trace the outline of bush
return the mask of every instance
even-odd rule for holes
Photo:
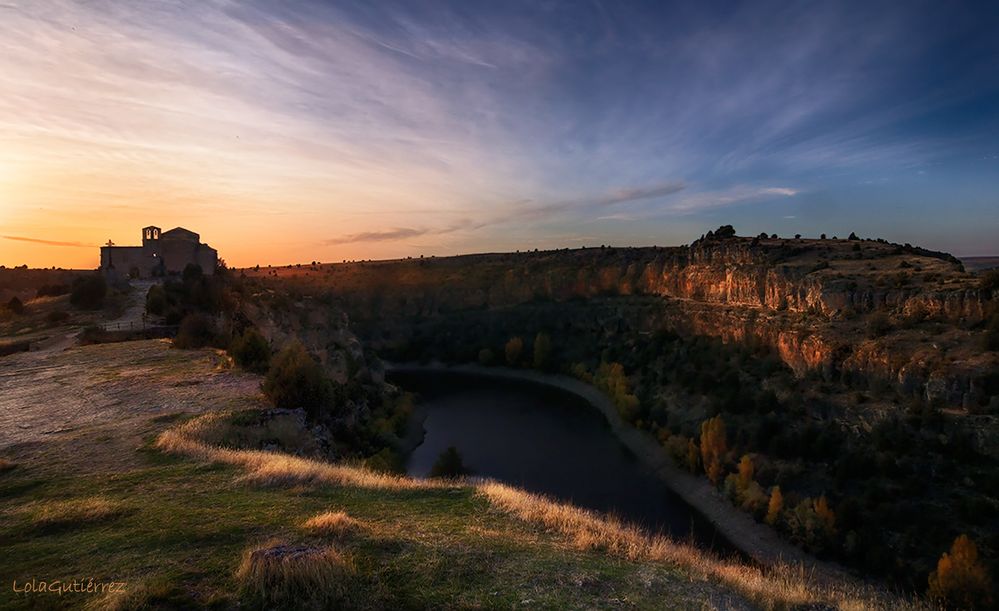
[[[271,359],[271,364],[262,386],[263,393],[278,408],[304,408],[311,419],[319,419],[333,403],[333,390],[332,383],[326,376],[319,363],[315,361],[299,341],[293,340]]]
[[[266,373],[269,367],[271,356],[271,347],[266,338],[254,328],[249,328],[242,335],[234,339],[230,347],[229,352],[237,364],[245,370],[256,373]]]
[[[478,356],[478,362],[482,365],[487,366],[492,364],[494,360],[494,355],[492,350],[488,348],[484,348],[479,351]]]
[[[463,464],[460,454],[454,446],[449,446],[438,458],[430,472],[430,477],[455,478],[465,474],[466,470]]]
[[[181,320],[180,327],[177,335],[173,342],[174,347],[185,349],[192,349],[201,348],[214,342],[216,336],[213,324],[211,320],[205,316],[200,314],[189,314]]]
[[[98,274],[92,274],[84,277],[77,278],[73,283],[70,296],[70,303],[77,308],[84,309],[95,310],[103,307],[108,288],[106,281],[102,275]]]
[[[18,297],[14,296],[5,304],[5,308],[12,313],[16,315],[23,315],[25,311],[25,307],[21,301]]]
[[[869,339],[872,339],[884,336],[891,330],[891,322],[887,314],[880,312],[874,312],[869,318],[867,322],[867,335]]]
[[[164,287],[160,285],[153,285],[147,293],[146,300],[146,312],[151,315],[160,316],[165,315],[169,304],[167,293]]]

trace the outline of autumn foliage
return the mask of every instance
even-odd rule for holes
[[[772,490],[765,519],[765,523],[772,525],[776,524],[780,517],[781,512],[783,509],[783,496],[779,486],[774,486],[773,490]]]
[[[937,564],[937,569],[930,574],[928,595],[932,598],[948,604],[970,609],[981,608],[989,608],[993,601],[991,580],[985,568],[979,559],[976,545],[967,535],[963,534],[955,539],[949,552],[944,552]]]
[[[724,456],[727,450],[725,424],[719,415],[705,421],[701,425],[700,449],[705,472],[713,484],[717,485],[723,472],[723,466]]]

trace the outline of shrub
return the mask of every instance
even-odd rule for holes
[[[508,365],[515,366],[518,362],[523,349],[523,340],[519,337],[513,337],[505,344],[505,356]]]
[[[376,453],[364,459],[363,464],[365,468],[378,473],[386,473],[405,474],[405,469],[404,462],[396,452],[390,447],[385,447]]]
[[[25,308],[22,302],[18,297],[14,296],[5,304],[5,308],[12,313],[16,315],[23,315],[25,311]]]
[[[186,316],[181,320],[179,331],[173,342],[174,347],[185,349],[192,349],[201,348],[211,344],[216,338],[214,327],[211,320],[207,317],[201,314],[194,313]]]
[[[875,312],[868,318],[867,325],[867,338],[872,339],[884,336],[891,330],[891,322],[887,314],[880,312]]]
[[[266,338],[253,327],[234,339],[230,347],[229,352],[237,364],[245,370],[256,373],[266,373],[269,367],[271,356],[271,347]]]
[[[157,316],[165,316],[169,303],[166,289],[160,285],[153,285],[147,293],[146,300],[146,313]]]
[[[333,390],[332,383],[326,376],[319,363],[315,361],[299,341],[293,340],[271,359],[271,364],[262,386],[263,393],[278,408],[304,408],[311,419],[316,419],[322,416],[333,400]]]
[[[464,466],[459,451],[453,446],[449,446],[446,450],[442,452],[432,467],[430,473],[430,477],[455,478],[465,474],[466,470]]]
[[[361,594],[353,563],[350,557],[329,546],[318,547],[273,543],[246,551],[236,574],[242,595],[250,600],[255,608],[352,608],[357,605]]]
[[[103,307],[108,288],[106,281],[102,275],[98,274],[92,274],[75,279],[73,283],[70,296],[70,303],[77,308],[84,309],[95,310]]]
[[[992,585],[988,573],[978,557],[977,549],[973,541],[963,533],[954,540],[949,553],[945,552],[938,561],[936,570],[931,573],[928,580],[929,584],[928,594],[931,598],[964,608],[989,608],[992,603]]]
[[[479,351],[478,356],[478,362],[482,365],[486,366],[492,364],[494,360],[494,354],[492,350],[488,348],[484,348]]]

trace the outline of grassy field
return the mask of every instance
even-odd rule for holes
[[[316,546],[331,544],[352,560],[346,598],[359,607],[412,607],[622,606],[695,608],[741,606],[741,597],[718,585],[690,580],[684,572],[659,563],[635,562],[573,547],[556,534],[535,529],[494,508],[470,487],[386,490],[349,486],[318,486],[265,487],[240,480],[238,468],[166,456],[150,448],[140,448],[145,465],[123,472],[76,475],[72,465],[19,465],[0,476],[0,511],[5,525],[0,533],[0,572],[6,581],[0,605],[13,609],[29,605],[73,607],[118,603],[127,608],[144,604],[234,606],[243,594],[235,575],[246,549],[273,541]],[[125,582],[127,595],[49,594],[15,594],[11,583],[33,580]],[[358,524],[345,535],[318,533],[304,525],[309,518],[331,510],[344,512]],[[112,509],[89,514],[72,510],[72,504],[96,498]]]

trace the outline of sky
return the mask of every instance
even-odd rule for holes
[[[754,2],[502,1],[196,1],[0,0],[0,264],[92,268],[99,264],[99,244],[138,245],[144,225],[194,229],[234,267],[592,245],[681,245],[722,224],[733,224],[738,232],[881,237],[965,255],[999,255],[999,8],[984,2]]]

